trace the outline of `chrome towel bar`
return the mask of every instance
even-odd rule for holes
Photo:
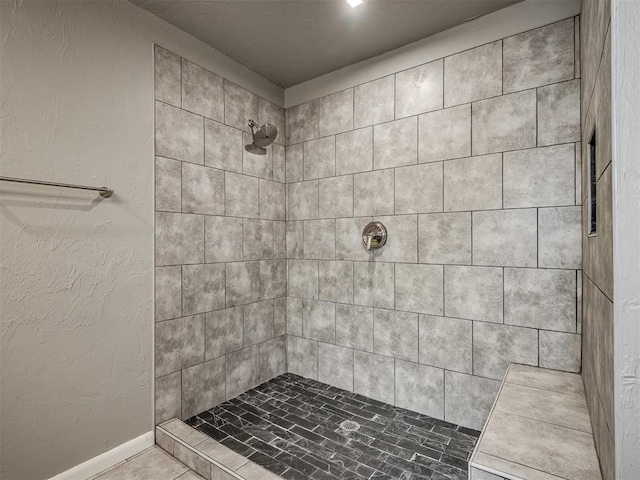
[[[109,198],[113,194],[113,190],[106,187],[96,187],[62,183],[42,181],[38,180],[31,180],[18,178],[6,177],[0,176],[0,181],[31,184],[77,189],[97,191],[101,197],[105,198]]]

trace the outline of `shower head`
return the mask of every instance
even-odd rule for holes
[[[266,155],[266,147],[272,144],[277,136],[277,128],[271,124],[265,124],[260,127],[253,120],[249,120],[248,123],[252,131],[253,143],[245,145],[245,150],[256,155]]]

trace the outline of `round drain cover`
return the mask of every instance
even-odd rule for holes
[[[350,420],[346,420],[341,423],[340,426],[344,431],[348,431],[351,432],[356,431],[360,428],[360,424],[354,421]]]

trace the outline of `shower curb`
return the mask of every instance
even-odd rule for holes
[[[155,427],[155,439],[158,446],[207,480],[226,480],[230,479],[245,480],[279,480],[283,478],[278,476],[245,457],[236,453],[180,420],[175,418]],[[218,455],[211,455],[201,451],[206,443],[209,451],[213,448],[217,451]]]

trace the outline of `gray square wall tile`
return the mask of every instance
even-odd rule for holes
[[[313,139],[318,138],[319,105],[317,100],[316,100],[292,107],[286,110],[287,134],[287,145],[291,145]]]
[[[353,263],[346,261],[319,261],[319,299],[321,300],[345,303],[353,303]]]
[[[486,210],[502,208],[502,154],[497,154],[488,155],[448,161],[444,163],[444,211],[452,211]]]
[[[580,269],[582,264],[581,245],[581,207],[576,206],[572,207],[562,207],[542,208],[538,210],[538,257],[539,267],[550,268],[557,268]]]
[[[217,405],[225,400],[225,358],[221,357],[186,369],[182,372],[182,418],[186,419],[203,411]]]
[[[179,371],[172,374],[161,377],[155,379],[155,422],[157,425],[173,418],[181,418],[181,372]]]
[[[287,325],[286,329],[288,335],[302,336],[302,299],[293,297],[287,297]]]
[[[286,160],[285,147],[281,145],[274,143],[271,147],[272,153],[273,175],[273,180],[281,183],[285,183],[286,179]]]
[[[570,144],[510,152],[504,153],[504,208],[571,205],[575,202],[574,195],[574,184],[575,152],[574,145]]]
[[[478,212],[472,212],[473,246],[473,264],[478,265],[503,266],[537,267],[537,209],[517,209],[515,210],[502,210]]]
[[[205,324],[205,356],[206,360],[210,360],[240,349],[243,347],[243,312],[242,307],[235,307],[206,313]]]
[[[415,115],[443,108],[443,59],[432,62],[400,72],[396,74],[395,111],[395,118],[401,118]]]
[[[274,313],[273,306],[273,300],[261,301],[243,306],[244,323],[244,347],[248,347],[252,345],[260,343],[273,337],[273,317]]]
[[[390,404],[394,404],[394,375],[395,363],[394,358],[362,352],[354,351],[354,392]]]
[[[374,352],[386,356],[417,362],[418,358],[418,315],[413,313],[379,309],[374,309]]]
[[[317,301],[315,300],[303,299],[302,319],[303,329],[303,337],[330,343],[335,343],[335,304],[331,302]]]
[[[286,221],[273,221],[274,237],[274,258],[279,259],[286,259]]]
[[[278,260],[264,260],[260,261],[260,299],[262,300],[286,296],[287,288],[286,282],[287,276],[286,259],[280,259]]]
[[[220,122],[224,122],[224,80],[219,76],[183,59],[182,62],[182,108],[189,111]]]
[[[324,220],[312,220],[304,221],[304,257],[310,259],[335,259],[335,219],[326,219]]]
[[[226,306],[229,307],[251,303],[259,300],[259,262],[235,262],[226,264]]]
[[[507,93],[558,82],[574,78],[574,20],[572,18],[545,26],[504,39],[504,92]]]
[[[311,140],[304,143],[304,176],[305,180],[309,180],[319,178],[330,177],[335,175],[335,136],[331,136],[315,140]]]
[[[263,343],[259,346],[260,360],[260,381],[263,382],[271,379],[286,372],[286,344],[284,335],[279,337],[274,338]]]
[[[277,129],[277,136],[274,143],[281,145],[285,145],[286,136],[285,127],[285,113],[284,109],[260,97],[258,99],[258,119],[255,120],[261,125],[268,123],[274,125]]]
[[[443,315],[443,267],[439,265],[396,264],[395,269],[395,308],[400,310],[438,315]]]
[[[419,362],[441,368],[471,374],[472,370],[472,321],[438,316],[420,315],[419,322]]]
[[[398,214],[441,212],[443,208],[443,166],[441,162],[422,165],[402,167],[395,170],[395,213]]]
[[[413,164],[417,164],[417,117],[411,117],[374,126],[374,169],[381,169]]]
[[[570,81],[538,88],[538,146],[551,145],[572,142],[580,141],[580,79]]]
[[[204,119],[199,116],[160,102],[156,102],[155,153],[159,156],[200,164],[204,164]]]
[[[157,323],[155,330],[156,354],[156,378],[194,365],[204,361],[204,315],[196,315]]]
[[[224,84],[225,102],[224,108],[225,118],[225,124],[245,131],[251,133],[248,123],[249,118],[258,121],[258,100],[257,96],[245,89],[225,80]]]
[[[225,175],[223,171],[203,166],[182,162],[182,211],[186,213],[198,213],[212,215],[224,215],[225,211]]]
[[[353,175],[345,175],[336,177],[321,179],[319,181],[319,214],[320,218],[328,218],[349,217],[353,216]]]
[[[445,420],[466,427],[481,430],[493,404],[500,387],[500,382],[484,378],[450,371],[445,371],[445,399],[446,407]]]
[[[279,336],[287,334],[287,297],[279,297],[274,299],[274,336]]]
[[[373,169],[373,127],[367,127],[337,135],[336,138],[336,175],[341,175],[369,171]]]
[[[243,219],[243,248],[245,260],[252,260],[269,259],[273,258],[273,221],[265,220]]]
[[[181,293],[182,289],[181,272],[181,266],[169,266],[165,267],[155,267],[155,313],[156,321],[160,321],[180,317],[182,312]]]
[[[529,90],[521,92],[480,101],[473,104],[472,113],[472,154],[476,155],[535,147],[537,138],[536,109],[536,90]]]
[[[225,307],[225,266],[222,264],[205,264],[201,265],[184,265],[182,268],[182,296],[183,314],[188,315],[220,309]]]
[[[370,82],[355,87],[354,100],[354,128],[359,128],[367,126],[374,125],[393,120],[394,118],[395,76],[391,75],[386,77]]]
[[[481,46],[447,57],[444,66],[445,70],[444,83],[444,101],[445,107],[449,107],[500,95],[502,94],[502,40]]]
[[[154,49],[155,71],[154,76],[155,98],[163,102],[168,103],[177,107],[181,107],[181,61],[180,57],[156,45]]]
[[[287,252],[286,257],[289,259],[303,258],[303,231],[304,221],[288,221],[286,224],[286,248]]]
[[[535,366],[538,366],[538,330],[505,325],[480,322],[475,322],[473,328],[473,374],[484,377],[502,380],[510,362]]]
[[[202,263],[204,259],[204,220],[202,215],[190,215],[175,213],[167,213],[157,212],[156,217],[155,233],[156,243],[156,266],[195,263]]]
[[[423,163],[471,156],[471,103],[425,114],[419,116],[419,143],[418,147],[419,163]]]
[[[205,261],[208,263],[218,262],[239,261],[243,260],[243,250],[242,246],[243,238],[243,222],[242,218],[214,216],[205,216]]]
[[[575,333],[576,325],[576,276],[574,270],[538,269],[520,269],[506,268],[505,273],[505,323],[534,328],[568,332]]]
[[[445,404],[444,391],[444,370],[425,365],[404,361],[397,359],[395,369],[395,405],[399,407],[404,408],[439,419],[444,419],[444,408]]]
[[[362,239],[362,232],[364,228],[372,219],[371,217],[361,217],[357,218],[340,218],[336,219],[336,260],[351,260],[370,261],[371,254],[365,248]]]
[[[319,101],[319,136],[322,137],[347,131],[353,129],[354,95],[353,89],[346,90],[322,97]]]
[[[156,190],[155,197],[155,207],[156,211],[166,211],[181,212],[181,162],[161,157],[155,157],[155,186]]]
[[[394,263],[370,262],[356,262],[354,265],[354,303],[358,305],[369,306],[392,309],[394,306]]]
[[[259,181],[259,203],[260,217],[264,219],[277,220],[286,220],[285,209],[285,184],[261,179]]]
[[[287,338],[287,352],[288,368],[289,372],[306,378],[317,379],[318,371],[318,342],[290,335]]]
[[[354,371],[354,350],[352,349],[320,342],[318,345],[318,381],[329,384],[348,391],[353,391]]]
[[[318,260],[288,260],[288,294],[292,296],[314,299],[318,298]]]
[[[390,262],[409,262],[413,263],[417,262],[417,215],[395,215],[397,216],[379,217],[377,218],[387,228],[388,236],[385,245],[373,253],[375,261]],[[362,239],[361,233],[358,239]]]
[[[553,332],[541,330],[539,333],[540,351],[540,367],[577,373],[580,372],[581,364],[581,335],[565,333]]]
[[[292,145],[285,148],[285,171],[286,169],[285,177],[287,183],[299,182],[304,180],[303,169],[304,162],[303,155],[303,144]]]
[[[259,362],[260,358],[259,353],[259,347],[255,345],[251,347],[231,353],[226,358],[226,399],[233,398],[242,393],[256,386],[259,382]]]
[[[419,215],[418,220],[418,240],[419,262],[424,263],[447,264],[471,264],[471,212],[462,212],[460,213],[450,213]]]
[[[288,199],[287,198],[288,220],[294,220],[313,219],[318,218],[318,207],[319,203],[318,192],[318,180],[312,180],[310,181],[295,183],[287,185]]]
[[[373,352],[373,337],[374,333],[373,318],[373,308],[349,305],[336,304],[336,344],[352,348],[363,351]]]
[[[226,216],[232,216],[250,218],[259,218],[258,178],[227,172],[225,174],[225,194]]]
[[[444,310],[446,316],[490,322],[503,323],[503,269],[496,267],[484,267],[450,266],[445,267],[445,305]]]
[[[359,216],[384,215],[392,215],[394,212],[394,172],[391,168],[387,170],[363,173],[354,175],[354,215]]]
[[[243,131],[211,120],[205,119],[205,164],[208,166],[233,172],[242,173],[243,137]]]

